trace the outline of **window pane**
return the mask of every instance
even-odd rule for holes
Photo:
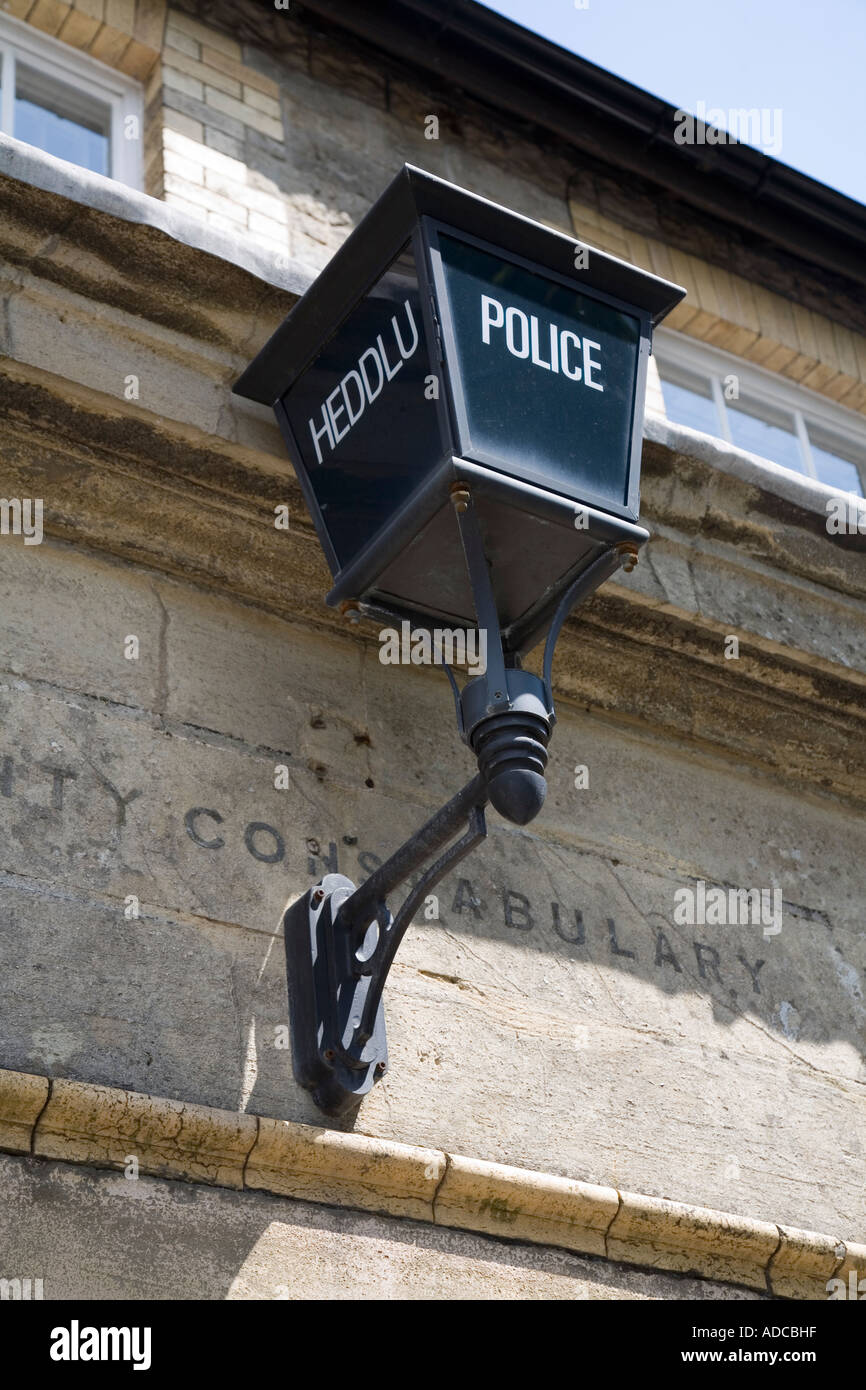
[[[110,108],[90,95],[18,62],[16,66],[14,136],[52,154],[101,174],[110,174],[109,156]]]
[[[819,426],[808,424],[808,430],[816,472],[819,480],[828,485],[860,496],[864,496],[863,483],[856,459],[857,449],[836,439]],[[865,450],[859,460],[861,469],[866,465]]]
[[[660,365],[661,386],[667,416],[672,422],[685,425],[702,432],[717,436],[719,432],[719,422],[710,381],[695,375],[678,372],[674,369]]]
[[[739,447],[782,466],[798,472],[806,471],[793,419],[784,412],[768,407],[764,402],[742,400],[726,402],[729,425],[733,442]]]

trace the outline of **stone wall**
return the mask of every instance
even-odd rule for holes
[[[380,111],[359,58],[354,84],[308,48],[290,71],[173,10],[149,106],[166,104],[164,149],[175,186],[160,204],[0,144],[0,494],[45,500],[43,544],[0,536],[0,953],[4,982],[0,1066],[316,1126],[321,1117],[290,1074],[280,911],[328,867],[361,877],[471,774],[441,674],[380,666],[375,628],[347,629],[322,603],[329,576],[270,412],[230,395],[230,386],[395,165],[424,141],[399,102],[426,103],[392,84]],[[866,584],[863,537],[827,535],[824,489],[654,418],[646,426],[642,514],[654,537],[639,568],[607,585],[564,630],[555,667],[558,707],[547,807],[527,832],[491,819],[490,839],[439,890],[440,919],[412,925],[386,990],[391,1070],[354,1119],[354,1132],[825,1233],[828,1241],[864,1240],[863,812],[866,805]],[[381,1218],[288,1207],[268,1195],[197,1193],[147,1178],[139,1206],[107,1176],[4,1160],[10,1190],[57,1212],[59,1285],[71,1288],[71,1249],[88,1227],[121,1244],[132,1213],[167,1247],[167,1271],[184,1258],[198,1270],[190,1289],[269,1297],[282,1259],[312,1291],[344,1289],[333,1269],[345,1239],[391,1252],[371,1278],[376,1289],[489,1288],[489,1259],[518,1292],[673,1296],[671,1283],[544,1251],[530,1258],[474,1237],[425,1237],[424,1273],[406,1273],[404,1236]],[[436,146],[448,175],[568,228],[568,169],[509,143],[509,172],[468,114],[460,137]],[[779,890],[782,929],[677,922],[674,895],[698,885]],[[268,80],[296,114],[291,141],[268,132]],[[119,1275],[96,1274],[90,1290],[130,1289],[146,1278],[131,1256]],[[254,230],[246,189],[276,201],[257,212],[288,231]],[[713,316],[698,281],[696,328],[710,337]],[[40,1262],[48,1229],[34,1219],[29,1253]],[[275,529],[275,508],[286,503],[291,526]],[[289,767],[289,789],[275,789],[276,766]]]
[[[228,384],[292,299],[245,270],[147,225],[8,177],[3,180],[6,348],[1,399],[4,494],[44,496],[47,536],[38,547],[4,536],[0,781],[4,962],[1,1065],[314,1124],[320,1116],[290,1075],[280,910],[328,866],[361,876],[466,779],[471,763],[456,739],[448,687],[438,673],[380,666],[374,629],[345,630],[321,602],[328,576],[268,411],[228,396]],[[747,456],[651,421],[645,446],[644,512],[653,534],[645,564],[607,586],[563,633],[556,667],[559,708],[547,807],[529,832],[491,820],[490,840],[440,890],[440,920],[412,926],[386,991],[392,1069],[356,1117],[357,1131],[825,1232],[834,1239],[863,1239],[862,811],[865,803],[863,540],[826,535],[822,488],[766,473]],[[676,923],[675,892],[697,884],[780,889],[782,930]],[[126,368],[140,374],[140,400],[123,399]],[[274,506],[289,504],[290,530],[275,530]],[[289,790],[274,789],[275,766],[289,766]],[[740,638],[739,658],[725,658],[728,636]],[[588,767],[589,787],[575,787],[576,767]]]
[[[288,1299],[617,1299],[757,1300],[762,1294],[721,1282],[631,1268],[605,1260],[547,1248],[508,1243],[468,1233],[269,1196],[190,1186],[143,1177],[135,1181],[96,1170],[0,1156],[0,1238],[4,1271],[22,1271],[15,1278],[41,1279],[45,1299],[283,1300]]]

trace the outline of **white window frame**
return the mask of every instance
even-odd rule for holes
[[[143,90],[141,84],[86,54],[7,15],[0,13],[0,82],[0,133],[14,137],[15,68],[17,59],[61,83],[83,90],[110,108],[110,178],[141,190],[143,183]],[[126,121],[129,116],[137,120],[138,139],[126,139]]]
[[[801,449],[806,475],[819,482],[807,429],[807,421],[821,426],[854,452],[863,491],[866,496],[866,418],[804,386],[702,341],[670,329],[659,328],[654,335],[653,352],[662,370],[666,364],[710,381],[718,425],[718,437],[732,444],[722,383],[730,374],[737,377],[741,394],[762,400],[791,416]]]

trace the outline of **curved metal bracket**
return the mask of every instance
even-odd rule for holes
[[[544,803],[547,743],[554,715],[551,679],[554,649],[562,626],[573,607],[637,553],[627,542],[605,549],[567,589],[555,613],[545,646],[542,679],[520,669],[518,658],[506,659],[483,540],[468,488],[460,484],[452,492],[480,632],[487,633],[487,670],[460,691],[452,669],[445,667],[454,697],[460,734],[478,757],[479,773],[359,886],[341,874],[328,874],[283,914],[289,996],[293,1070],[296,1078],[326,1115],[339,1116],[354,1108],[387,1070],[387,1044],[381,995],[403,936],[430,890],[487,835],[484,807],[490,802],[511,822],[524,826]],[[419,872],[395,916],[388,910],[387,897]]]
[[[510,708],[505,661],[498,612],[482,537],[475,508],[469,489],[464,485],[459,485],[451,494],[456,515],[473,598],[479,634],[484,633],[486,648],[486,669],[484,677],[488,695],[488,711],[492,713]]]
[[[310,1091],[320,1109],[334,1117],[355,1107],[387,1070],[387,1048],[382,1001],[385,982],[405,932],[431,888],[487,835],[484,809],[488,798],[483,777],[476,776],[358,888],[342,874],[329,874],[286,910],[283,917],[289,994],[293,1071],[299,1084]],[[423,872],[394,917],[387,908],[386,897],[444,847],[448,846]],[[450,843],[462,824],[466,831],[456,842]]]
[[[458,731],[462,741],[465,735],[465,730],[461,700],[461,694],[459,686],[450,665],[443,660],[442,665],[450,685],[455,705],[455,709]]]
[[[545,642],[542,677],[548,701],[548,713],[552,724],[556,720],[552,689],[552,665],[555,648],[560,632],[567,617],[586,596],[613,575],[620,566],[628,563],[632,553],[631,546],[627,549],[618,545],[606,550],[584,570],[564,593],[555,614]]]

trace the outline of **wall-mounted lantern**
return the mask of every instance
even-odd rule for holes
[[[413,915],[437,881],[485,835],[485,803],[519,825],[529,823],[544,803],[547,746],[554,720],[551,669],[555,641],[569,611],[617,570],[632,567],[648,534],[637,522],[644,394],[652,328],[683,297],[683,289],[409,166],[405,166],[241,377],[234,391],[273,406],[335,581],[326,601],[356,620],[365,615],[430,631],[472,628],[486,638],[486,671],[460,689],[449,667],[460,733],[478,758],[479,774],[358,889],[343,875],[329,875],[284,914],[295,1076],[329,1115],[355,1106],[387,1068],[382,992],[396,949]],[[385,903],[390,894],[443,848],[392,918]],[[521,669],[521,657],[547,635],[542,677]]]

